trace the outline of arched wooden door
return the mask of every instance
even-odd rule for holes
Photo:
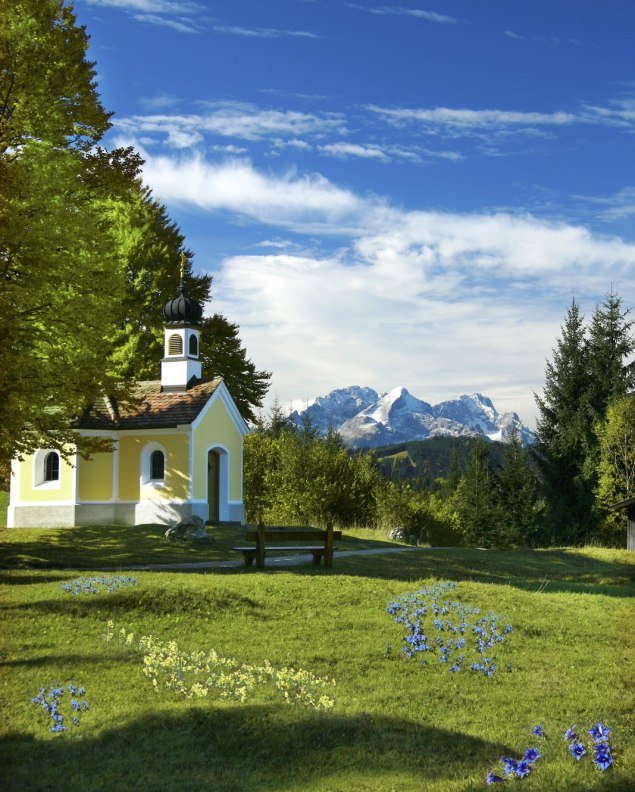
[[[208,453],[208,494],[209,516],[208,518],[210,522],[218,522],[220,518],[220,456],[218,452],[211,450]]]

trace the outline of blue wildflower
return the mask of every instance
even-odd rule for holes
[[[531,770],[531,766],[529,762],[523,760],[518,762],[515,771],[516,775],[521,779],[530,774]]]
[[[578,761],[587,754],[586,750],[582,744],[578,742],[579,743],[572,742],[569,749],[573,757]]]
[[[541,758],[541,755],[536,748],[530,748],[525,750],[524,758],[528,763],[533,764],[537,759]]]
[[[509,776],[516,772],[518,766],[518,762],[514,758],[508,757],[501,757],[501,761],[503,762],[504,766],[504,771],[505,775]]]
[[[596,755],[593,761],[597,765],[599,769],[603,771],[609,768],[613,761],[611,754],[611,750],[609,745],[605,743],[599,743],[594,746]]]
[[[607,738],[611,731],[611,729],[600,722],[599,722],[592,728],[588,732],[594,740],[595,743],[600,742]]]
[[[489,771],[485,783],[489,785],[496,783],[501,783],[505,780],[501,777],[496,775],[491,771]]]
[[[544,730],[541,724],[538,725],[534,727],[533,726],[532,732],[535,736],[539,736],[543,737],[544,735]]]
[[[564,740],[568,742],[577,742],[578,736],[575,730],[575,725],[566,730],[564,733]]]

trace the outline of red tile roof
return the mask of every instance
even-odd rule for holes
[[[160,381],[140,381],[136,386],[131,404],[119,404],[113,399],[104,396],[88,408],[77,422],[76,427],[80,429],[140,429],[173,428],[179,425],[189,425],[195,420],[209,399],[222,381],[222,377],[210,381],[197,383],[183,392],[162,392]]]

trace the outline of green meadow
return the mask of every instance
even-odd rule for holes
[[[259,570],[244,568],[137,572],[137,586],[74,596],[61,585],[91,574],[84,570],[143,563],[154,551],[156,561],[235,557],[227,548],[242,537],[239,529],[219,531],[207,548],[172,547],[156,532],[102,528],[100,537],[87,529],[0,531],[0,674],[0,787],[4,790],[377,790],[458,791],[484,788],[489,769],[502,774],[501,755],[521,757],[526,748],[537,747],[542,755],[528,778],[506,782],[532,790],[623,790],[629,788],[635,766],[632,682],[634,564],[633,553],[598,549],[523,551],[435,550],[336,558],[332,571],[310,565]],[[155,690],[143,672],[143,656],[136,647],[104,639],[109,619],[117,628],[175,643],[186,652],[210,650],[243,663],[300,669],[334,680],[332,708],[321,710],[284,702],[276,689],[260,685],[246,701],[188,698],[168,689]],[[514,630],[497,650],[499,670],[492,678],[466,671],[453,674],[439,662],[423,666],[401,654],[403,630],[385,611],[394,598],[441,581],[458,581],[452,597],[500,615]],[[44,712],[30,701],[42,687],[72,683],[84,686],[90,707],[76,728],[52,734]],[[584,732],[599,720],[610,725],[615,764],[603,774],[593,764],[591,754],[576,763],[561,736],[574,723]],[[361,531],[341,544],[349,548],[374,546],[372,534]],[[542,723],[546,738],[534,738],[531,727]],[[64,559],[69,571],[53,568]]]

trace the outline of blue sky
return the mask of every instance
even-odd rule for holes
[[[241,336],[256,366],[273,371],[271,396],[305,402],[334,388],[359,383],[385,392],[400,384],[430,403],[476,391],[490,395],[499,410],[516,410],[530,426],[536,417],[532,393],[542,389],[544,370],[567,307],[575,295],[587,316],[612,286],[630,307],[635,304],[635,3],[630,0],[540,0],[422,1],[356,0],[75,0],[79,22],[87,26],[104,106],[114,114],[108,145],[134,145],[145,157],[144,178],[186,236],[198,270],[214,274],[214,298],[207,311],[220,311],[241,326]]]

